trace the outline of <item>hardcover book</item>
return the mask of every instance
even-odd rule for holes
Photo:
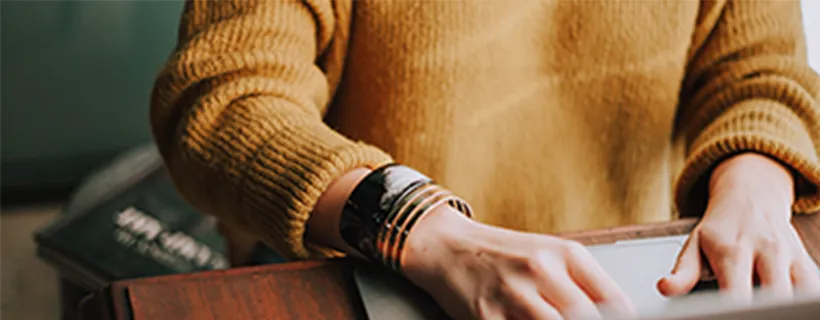
[[[199,212],[181,198],[163,167],[161,158],[152,144],[128,152],[88,178],[76,192],[62,214],[49,225],[35,233],[39,257],[57,269],[63,279],[85,290],[92,291],[100,289],[113,280],[229,268],[225,250],[225,242],[218,232],[214,218]]]

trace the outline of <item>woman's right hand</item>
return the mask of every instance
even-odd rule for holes
[[[429,293],[450,316],[459,319],[593,319],[600,317],[599,307],[607,306],[621,313],[633,314],[633,306],[614,281],[608,276],[589,252],[579,243],[550,236],[519,232],[486,225],[471,220],[443,204],[421,219],[409,235],[403,262],[403,272],[407,278]]]

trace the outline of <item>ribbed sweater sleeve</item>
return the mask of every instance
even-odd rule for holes
[[[690,62],[683,85],[680,110],[677,123],[680,136],[686,140],[688,157],[676,188],[676,202],[681,215],[700,215],[705,208],[709,173],[718,162],[732,155],[749,151],[768,155],[792,169],[797,178],[796,201],[793,208],[796,213],[810,213],[820,211],[820,106],[820,79],[807,63],[805,42],[799,1],[737,1],[730,0],[713,2],[703,1]]]
[[[347,139],[327,126],[322,120],[333,86],[332,82],[338,79],[340,66],[325,66],[318,62],[329,50],[343,47],[338,41],[347,41],[337,26],[349,22],[350,6],[326,0],[296,1],[244,0],[226,1],[196,0],[186,2],[181,22],[177,47],[156,81],[152,97],[151,120],[154,136],[176,186],[186,199],[198,208],[253,235],[290,259],[332,255],[332,250],[306,244],[303,239],[306,221],[321,194],[332,181],[351,169],[366,166],[377,166],[391,161],[388,155],[374,147]],[[337,56],[330,62],[340,64],[344,57]]]

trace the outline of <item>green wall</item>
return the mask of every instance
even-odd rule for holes
[[[2,185],[4,193],[12,189],[25,191],[69,188],[90,170],[118,152],[151,139],[147,118],[149,97],[153,79],[175,42],[182,1],[117,1],[82,1],[76,0],[30,1],[3,1],[0,5],[0,74],[0,105],[2,109],[1,128]]]

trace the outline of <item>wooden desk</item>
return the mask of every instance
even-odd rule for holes
[[[330,261],[299,262],[265,266],[130,280],[113,283],[110,287],[85,301],[81,307],[81,319],[148,320],[153,319],[364,319],[364,310],[352,278],[353,261],[341,259]],[[694,224],[695,220],[680,220],[667,223],[615,228],[611,229],[562,234],[562,236],[588,244],[610,243],[618,240],[681,234],[688,232]],[[796,217],[794,221],[798,231],[815,261],[820,262],[820,214]]]

